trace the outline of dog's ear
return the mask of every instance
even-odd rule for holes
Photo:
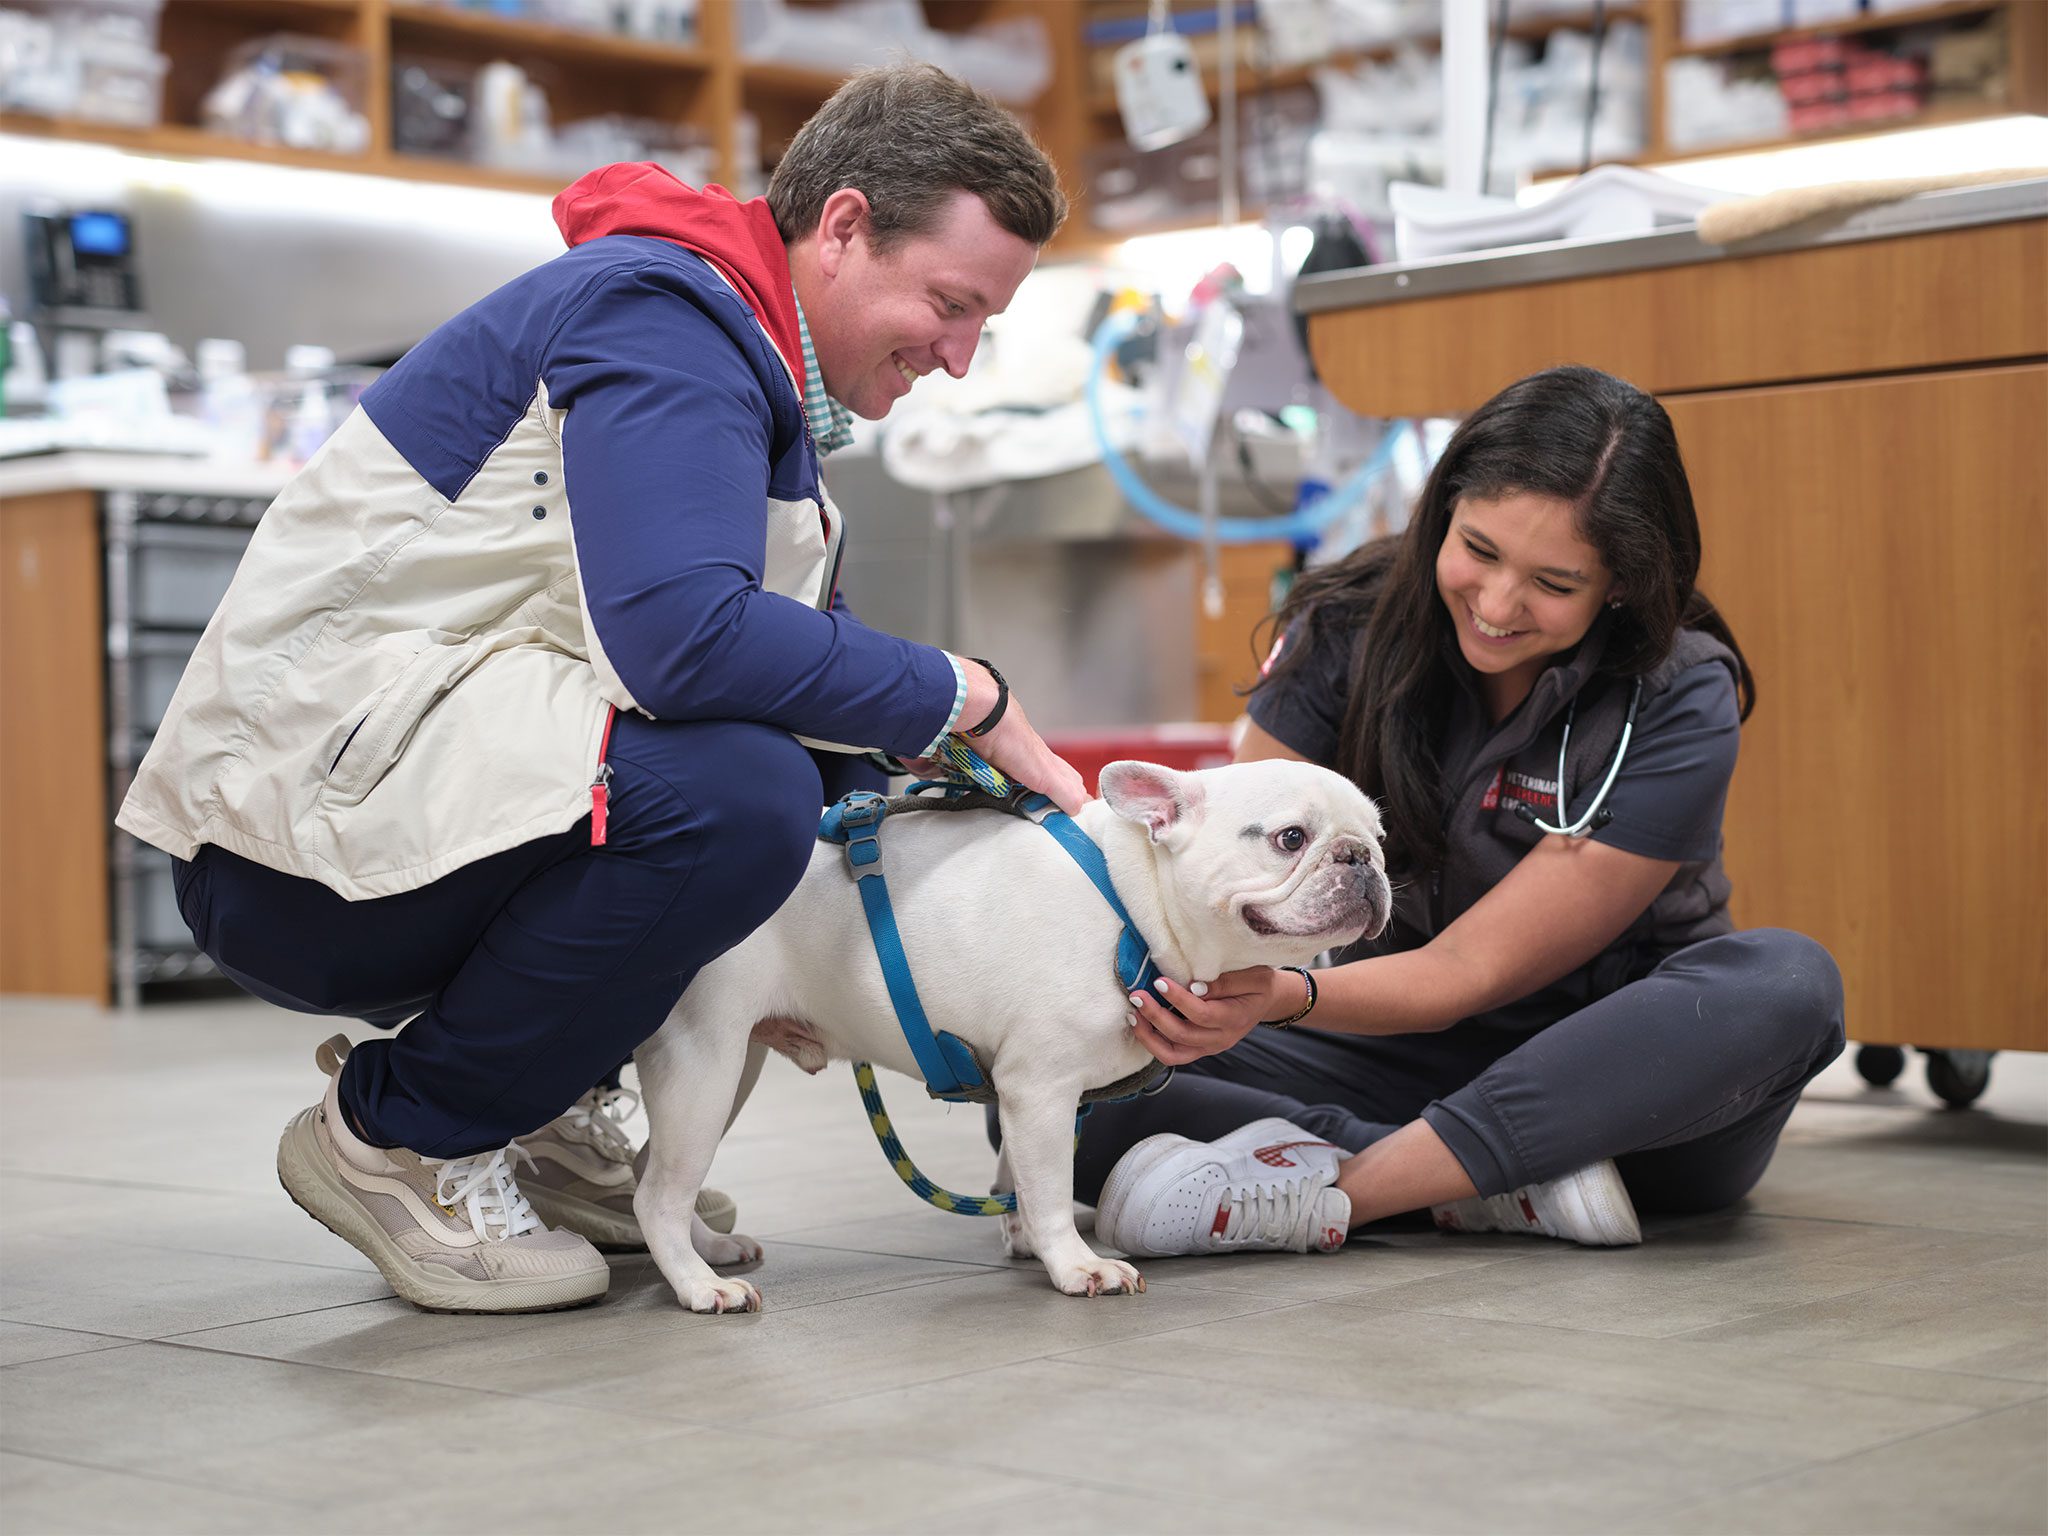
[[[1134,761],[1117,761],[1104,766],[1099,777],[1101,796],[1118,816],[1146,827],[1152,843],[1162,843],[1196,818],[1204,800],[1201,783],[1192,776],[1159,765]]]

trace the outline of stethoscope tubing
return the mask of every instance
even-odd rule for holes
[[[1596,826],[1603,824],[1602,810],[1619,774],[1631,740],[1642,689],[1642,680],[1639,676],[1634,683],[1621,734],[1610,766],[1590,806],[1579,818],[1570,821],[1566,797],[1566,761],[1576,710],[1576,697],[1569,706],[1560,744],[1556,799],[1562,825],[1554,825],[1531,813],[1528,819],[1539,830],[1547,834],[1577,839],[1589,836]]]

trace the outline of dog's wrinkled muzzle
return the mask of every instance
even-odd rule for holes
[[[1343,936],[1346,943],[1355,937],[1373,937],[1384,929],[1390,913],[1390,891],[1384,876],[1371,860],[1369,845],[1349,838],[1333,846],[1328,860],[1296,888],[1283,904],[1245,907],[1244,918],[1253,931],[1269,935],[1283,934],[1306,937]]]

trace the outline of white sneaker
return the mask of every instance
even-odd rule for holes
[[[579,1233],[601,1249],[640,1250],[647,1247],[633,1206],[640,1162],[622,1126],[638,1110],[639,1096],[630,1089],[598,1087],[586,1093],[562,1115],[516,1143],[532,1164],[521,1184],[535,1211],[547,1225]],[[696,1198],[696,1212],[714,1231],[730,1234],[736,1220],[735,1201],[719,1190],[704,1188]]]
[[[608,1289],[609,1268],[593,1247],[574,1232],[548,1230],[519,1189],[512,1166],[517,1146],[455,1159],[428,1159],[401,1148],[373,1148],[353,1133],[337,1101],[338,1071],[350,1045],[338,1035],[319,1047],[315,1060],[331,1077],[322,1102],[293,1117],[279,1143],[279,1179],[295,1203],[371,1259],[400,1297],[429,1310],[492,1313],[552,1310],[598,1300]]]
[[[1474,1197],[1431,1208],[1435,1223],[1443,1231],[1469,1233],[1494,1231],[1546,1236],[1590,1246],[1629,1246],[1642,1242],[1639,1221],[1616,1165],[1608,1159],[1557,1179],[1491,1197]]]
[[[1113,1168],[1097,1206],[1096,1232],[1128,1256],[1151,1257],[1258,1250],[1333,1251],[1344,1243],[1350,1222],[1349,1198],[1333,1185],[1344,1151],[1283,1119],[1269,1118],[1246,1126],[1210,1144],[1169,1133],[1152,1136],[1132,1147]]]

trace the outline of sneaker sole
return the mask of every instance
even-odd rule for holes
[[[550,1228],[564,1228],[582,1236],[594,1246],[604,1251],[645,1251],[647,1246],[637,1220],[580,1198],[522,1181],[521,1190],[537,1216]]]
[[[483,1281],[434,1277],[402,1251],[355,1199],[317,1144],[316,1107],[304,1110],[289,1122],[280,1140],[277,1166],[280,1183],[291,1200],[328,1230],[367,1257],[400,1297],[423,1309],[437,1312],[505,1314],[561,1310],[596,1302],[607,1293],[610,1276],[609,1268],[581,1274],[547,1277],[518,1277]]]

